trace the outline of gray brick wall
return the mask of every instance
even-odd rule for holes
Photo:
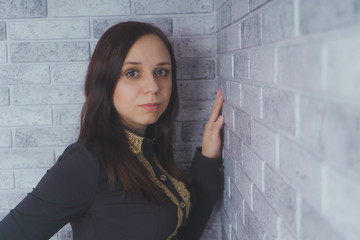
[[[342,1],[308,0],[216,0],[217,63],[219,84],[225,92],[226,97],[223,109],[225,117],[224,140],[224,161],[225,185],[221,211],[223,240],[326,240],[357,240],[360,234],[360,174],[360,114],[360,60],[359,1],[353,0]]]
[[[186,170],[195,147],[201,144],[202,129],[207,119],[218,86],[222,87],[226,97],[223,109],[225,119],[223,152],[225,180],[223,198],[216,209],[202,239],[252,240],[357,239],[360,233],[360,192],[359,179],[360,111],[359,31],[360,6],[357,0],[335,1],[315,0],[202,0],[196,1],[94,0],[9,0],[0,4],[0,218],[31,190],[47,169],[52,166],[67,144],[75,141],[78,131],[80,109],[84,100],[82,88],[88,61],[98,39],[107,28],[120,21],[140,20],[152,23],[162,28],[172,41],[178,61],[179,90],[181,105],[174,140],[175,157],[180,166]],[[52,240],[71,239],[71,229],[66,225]]]
[[[176,134],[174,144],[176,160],[183,169],[188,170],[195,147],[201,145],[203,127],[209,115],[218,85],[216,74],[216,43],[217,39],[215,14],[216,8],[213,0],[185,1],[125,0],[10,0],[0,2],[0,219],[33,188],[48,168],[50,168],[68,144],[75,141],[78,133],[81,107],[84,101],[83,84],[88,62],[96,43],[105,30],[120,21],[135,20],[150,22],[161,28],[173,43],[178,62],[179,91],[181,103],[180,115],[176,124]],[[216,208],[202,239],[221,239],[220,204]],[[65,225],[51,240],[72,240],[71,228]]]

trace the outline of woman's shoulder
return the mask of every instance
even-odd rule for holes
[[[75,158],[79,160],[99,162],[98,156],[95,149],[95,145],[90,143],[80,142],[75,142],[66,147],[62,155],[61,154],[58,160],[62,160],[65,158]]]
[[[86,202],[91,200],[95,194],[98,185],[101,172],[101,166],[99,161],[95,154],[83,143],[79,142],[70,145],[66,148],[62,155],[60,155],[54,166],[50,168],[35,188],[32,194],[38,198],[51,202],[71,204],[71,202],[80,203]]]
[[[86,172],[86,175],[90,173],[94,175],[98,175],[101,168],[101,164],[99,159],[94,148],[93,148],[92,144],[87,144],[84,142],[76,142],[69,145],[59,157],[57,161],[54,166],[54,167],[62,169],[66,169],[69,171],[77,171],[81,176],[81,172]]]

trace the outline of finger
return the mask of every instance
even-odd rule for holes
[[[222,126],[223,128],[224,122],[224,118],[221,114],[218,118],[213,124],[211,128],[212,135],[213,134],[219,136]]]
[[[218,90],[218,91],[213,107],[209,118],[209,122],[215,122],[219,115],[221,110],[222,105],[224,98],[221,90]]]

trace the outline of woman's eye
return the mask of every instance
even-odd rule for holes
[[[139,73],[137,72],[139,71],[133,70],[129,70],[131,71],[127,71],[125,74],[126,76],[132,78],[137,77]]]
[[[159,69],[155,71],[156,75],[162,76],[166,76],[169,72],[169,70],[165,69]]]

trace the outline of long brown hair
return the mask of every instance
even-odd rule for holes
[[[86,100],[81,113],[81,127],[78,140],[95,146],[98,155],[106,168],[110,187],[114,187],[117,180],[120,180],[124,188],[124,194],[143,193],[150,201],[155,202],[159,200],[159,188],[151,181],[145,168],[137,161],[135,156],[130,150],[127,138],[124,131],[124,127],[121,122],[113,104],[113,98],[114,90],[120,76],[123,64],[127,54],[135,42],[141,37],[148,34],[153,34],[159,37],[165,45],[170,55],[172,72],[172,88],[171,97],[167,108],[157,122],[148,126],[145,135],[155,139],[154,151],[160,163],[175,177],[179,179],[184,179],[181,172],[177,167],[174,160],[172,143],[173,131],[173,123],[176,118],[179,106],[178,93],[176,81],[176,65],[174,53],[170,42],[160,29],[150,24],[130,21],[117,24],[108,29],[101,37],[95,49],[89,64],[85,84],[85,92]]]

